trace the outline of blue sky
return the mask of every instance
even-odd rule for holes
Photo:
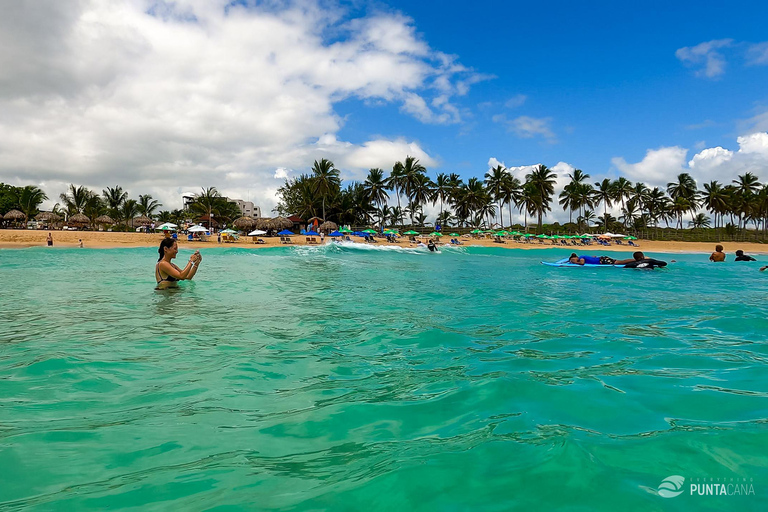
[[[372,121],[370,110],[353,101],[339,106],[339,111],[349,116],[340,136],[364,137],[373,125],[384,134],[414,133],[427,149],[438,155],[446,169],[477,176],[485,172],[488,158],[494,156],[511,166],[540,162],[551,166],[562,160],[594,174],[617,172],[610,161],[619,155],[630,161],[641,161],[647,149],[676,145],[693,150],[701,145],[735,147],[735,138],[750,129],[747,120],[768,108],[768,66],[745,65],[746,46],[768,40],[768,3],[751,2],[749,6],[723,8],[722,2],[651,2],[641,6],[636,3],[614,2],[551,2],[544,3],[476,1],[468,8],[465,2],[390,2],[390,7],[411,16],[420,35],[433,47],[458,56],[464,65],[496,77],[474,85],[461,102],[472,113],[462,125],[430,126],[391,112],[376,113]],[[703,65],[687,65],[676,57],[676,50],[708,41],[733,38],[732,46],[724,49],[725,73],[711,78],[696,75]],[[554,137],[522,138],[492,119],[501,114],[509,119],[517,117],[548,118]],[[525,95],[522,105],[505,109],[505,102]]]
[[[768,5],[757,1],[729,5],[712,2],[444,2],[191,0],[129,0],[111,1],[52,2],[44,12],[35,2],[9,3],[0,22],[0,181],[40,186],[54,200],[72,183],[98,190],[120,184],[134,197],[150,193],[167,208],[181,207],[181,196],[213,185],[229,197],[252,199],[267,213],[277,204],[276,190],[286,180],[308,171],[316,159],[331,158],[347,179],[363,179],[372,166],[387,169],[409,154],[421,159],[433,177],[440,172],[482,177],[491,165],[503,163],[521,178],[531,165],[542,163],[556,170],[563,187],[568,172],[580,167],[596,180],[620,175],[661,187],[681,172],[690,172],[700,183],[714,179],[727,183],[737,175],[753,171],[768,181],[768,29]]]

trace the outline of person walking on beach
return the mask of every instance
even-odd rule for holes
[[[49,231],[47,238],[47,245],[50,246],[48,247],[53,246],[53,240],[52,235]]]
[[[744,254],[743,250],[737,250],[735,254],[736,254],[736,257],[734,261],[756,261],[756,259],[750,256]]]
[[[178,252],[178,245],[175,239],[166,238],[161,241],[158,252],[160,257],[155,269],[155,275],[157,283],[157,289],[164,289],[170,287],[177,286],[175,283],[182,280],[191,280],[196,273],[203,258],[197,250],[191,257],[189,261],[183,270],[170,261],[175,258]]]
[[[221,234],[219,231],[217,238],[218,243],[221,244],[222,239],[221,238]]]
[[[79,243],[78,244],[80,248],[83,248],[84,247],[83,240],[81,239],[79,239]]]
[[[712,253],[709,258],[711,262],[724,262],[726,258],[726,254],[723,251],[723,246],[718,244],[717,246],[716,244],[715,252]]]

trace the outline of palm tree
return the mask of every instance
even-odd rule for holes
[[[595,190],[596,204],[603,203],[604,207],[604,216],[607,215],[607,208],[612,206],[612,201],[615,196],[614,189],[614,183],[610,180],[606,178],[601,182],[595,182]]]
[[[386,201],[389,197],[386,191],[386,181],[383,170],[376,168],[371,168],[368,175],[363,185],[365,192],[368,198],[376,203],[379,208],[379,214],[383,211],[386,211]],[[383,227],[384,224],[384,219],[382,215],[379,215],[380,222]]]
[[[326,197],[339,190],[341,184],[340,177],[340,173],[335,167],[332,161],[324,159],[319,162],[315,160],[312,169],[315,186],[315,193],[322,197],[322,204],[323,220],[327,220],[325,213],[325,207]]]
[[[400,199],[400,191],[402,190],[406,177],[403,162],[396,162],[393,166],[392,172],[386,182],[387,189],[394,190],[398,204],[398,208],[401,208]]]
[[[500,165],[499,165],[485,173],[485,185],[492,199],[498,201],[500,219],[500,223],[503,228],[503,217],[501,214],[501,210],[502,201],[504,196],[503,187],[504,182],[507,180],[509,175],[506,169]]]
[[[212,215],[215,211],[222,197],[215,187],[208,188],[202,188],[202,192],[200,194],[196,194],[194,200],[190,206],[194,211],[199,213],[202,212],[207,215],[209,228],[212,229],[213,225]]]
[[[688,210],[693,214],[698,207],[699,194],[695,180],[687,173],[682,173],[677,176],[677,181],[668,183],[667,186],[667,191],[674,205],[673,209],[679,220],[680,229],[682,229],[682,215],[688,212],[682,212],[679,210],[682,204],[688,204]],[[675,203],[678,197],[686,201]]]
[[[48,199],[47,195],[42,190],[35,186],[26,186],[17,190],[17,201],[19,208],[25,215],[25,221],[32,217],[38,213],[38,208],[42,202]]]
[[[694,229],[709,228],[710,226],[710,219],[704,213],[700,213],[694,217],[691,221],[687,224]]]
[[[502,183],[501,190],[502,194],[501,198],[503,203],[507,203],[509,208],[510,227],[512,224],[512,206],[518,207],[522,192],[522,186],[519,179],[508,173]]]
[[[749,171],[743,175],[738,176],[737,179],[732,181],[735,187],[735,191],[740,200],[741,206],[738,211],[739,228],[742,228],[742,219],[747,214],[748,206],[753,197],[761,186],[757,177]],[[746,221],[744,223],[746,226]]]
[[[128,198],[128,193],[123,191],[122,187],[118,185],[114,187],[108,187],[102,191],[105,202],[110,214],[114,216],[117,216],[121,206]]]
[[[724,214],[727,208],[728,198],[724,188],[722,186],[717,180],[715,180],[704,184],[704,191],[701,195],[704,206],[713,214],[714,220],[714,226],[716,230],[718,226],[717,218],[718,214]]]
[[[436,178],[435,182],[434,197],[436,203],[439,198],[440,204],[440,211],[437,222],[438,224],[442,224],[441,220],[443,216],[443,203],[449,196],[451,188],[451,183],[448,176],[444,173],[439,173]]]
[[[572,213],[574,209],[578,209],[581,202],[580,199],[580,187],[590,176],[579,169],[575,169],[573,173],[567,175],[571,180],[564,188],[564,189],[559,196],[560,199],[559,204],[564,208],[569,210],[569,223],[572,223]]]
[[[139,201],[137,205],[138,211],[140,215],[144,215],[150,218],[154,218],[154,211],[163,205],[157,201],[153,199],[151,195],[147,194],[148,195],[139,195]]]
[[[588,230],[590,225],[590,224],[594,222],[597,218],[592,210],[585,210],[584,213],[577,218],[577,222],[578,222],[580,226],[583,222]]]
[[[633,192],[633,186],[630,181],[623,177],[619,177],[618,179],[613,182],[613,186],[614,198],[613,198],[616,203],[621,202],[623,212],[626,209],[625,200],[626,199],[630,198]],[[626,228],[626,222],[625,225]]]
[[[409,188],[409,196],[413,205],[415,205],[420,212],[422,206],[428,202],[434,202],[435,195],[434,184],[429,177],[424,174],[418,173],[414,173],[410,179]],[[412,212],[416,212],[412,208]]]
[[[68,215],[72,215],[83,212],[86,206],[93,195],[91,191],[84,186],[75,187],[75,185],[71,184],[69,185],[68,193],[61,193],[60,198],[66,209]]]
[[[414,189],[421,185],[426,174],[426,168],[420,164],[418,160],[408,155],[402,165],[403,176],[401,186],[402,190],[407,198],[412,201]],[[411,223],[413,223],[413,215],[414,211],[412,211],[411,218]]]
[[[526,175],[526,181],[531,184],[534,192],[534,211],[538,216],[538,230],[541,231],[543,214],[551,210],[550,204],[552,195],[554,194],[554,186],[556,182],[557,175],[545,166],[540,163],[532,172]]]
[[[139,212],[137,201],[132,199],[127,199],[122,202],[121,206],[119,209],[119,217],[124,221],[126,225],[133,219],[138,216]]]

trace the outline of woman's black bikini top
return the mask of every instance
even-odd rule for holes
[[[162,278],[159,269],[159,261],[156,267],[156,279],[158,284],[161,282],[165,281],[170,282],[177,282],[178,280],[177,278],[170,276],[170,275],[165,278]]]

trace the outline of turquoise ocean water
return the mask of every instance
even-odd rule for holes
[[[438,254],[393,249],[332,247],[253,249],[217,247],[203,250],[205,260],[197,277],[174,291],[153,291],[156,249],[29,249],[0,251],[0,470],[0,510],[605,510],[765,510],[768,505],[768,362],[767,275],[757,272],[761,263],[710,264],[703,255],[665,255],[678,261],[665,270],[578,269],[545,267],[538,262],[568,255],[564,250],[451,249]],[[749,483],[754,496],[689,496],[690,482]],[[684,495],[661,498],[656,489],[671,474],[685,477]]]

